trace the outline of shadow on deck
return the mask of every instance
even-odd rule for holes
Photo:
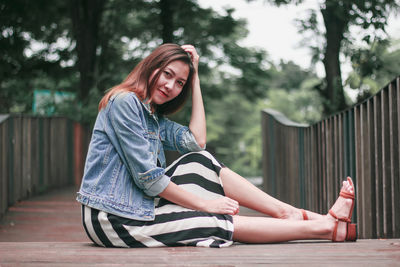
[[[400,239],[372,240],[368,239],[360,240],[355,243],[336,243],[321,241],[303,241],[263,245],[254,245],[236,244],[231,247],[220,249],[185,247],[141,249],[108,249],[94,246],[86,236],[81,224],[80,211],[80,205],[74,200],[75,188],[70,187],[62,190],[54,191],[18,203],[10,208],[0,225],[0,266],[90,266],[94,265],[105,266],[145,265],[156,266],[164,265],[173,266],[196,266],[200,265],[225,266],[249,266],[270,264],[279,265],[323,265],[333,266],[338,265],[363,266],[400,266]],[[241,215],[254,215],[258,214],[242,208]]]

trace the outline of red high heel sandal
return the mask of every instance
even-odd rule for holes
[[[340,195],[341,197],[349,199],[352,199],[352,205],[348,217],[339,217],[331,210],[329,210],[329,214],[336,219],[336,224],[333,233],[332,237],[332,241],[336,241],[336,238],[339,221],[347,223],[346,224],[346,234],[345,241],[356,241],[357,237],[357,235],[356,224],[351,223],[352,212],[353,212],[355,201],[355,188],[352,179],[349,177],[347,177],[347,181],[350,183],[353,188],[353,192],[352,194],[345,191],[341,190]]]

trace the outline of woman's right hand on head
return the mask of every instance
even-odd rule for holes
[[[199,58],[198,52],[197,54],[196,48],[192,45],[182,45],[181,47],[190,55],[192,62],[197,73],[198,70]]]
[[[239,203],[235,200],[232,199],[228,197],[222,197],[217,199],[209,200],[204,200],[204,204],[202,206],[201,211],[205,211],[205,212],[221,214],[235,215],[238,213],[239,209]]]

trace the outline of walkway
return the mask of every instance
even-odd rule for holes
[[[80,220],[80,206],[74,200],[74,188],[67,188],[23,201],[12,207],[0,225],[0,266],[118,266],[209,266],[250,266],[271,264],[275,265],[354,266],[400,266],[400,239],[378,240],[360,240],[355,243],[336,243],[321,241],[291,242],[282,244],[258,245],[250,245],[236,244],[230,248],[216,249],[186,247],[170,248],[136,249],[107,249],[92,245],[84,233]],[[242,214],[249,214],[248,210],[242,209]]]

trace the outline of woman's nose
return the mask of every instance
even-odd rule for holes
[[[174,81],[171,79],[167,81],[165,85],[165,87],[167,90],[171,90],[173,87]]]

